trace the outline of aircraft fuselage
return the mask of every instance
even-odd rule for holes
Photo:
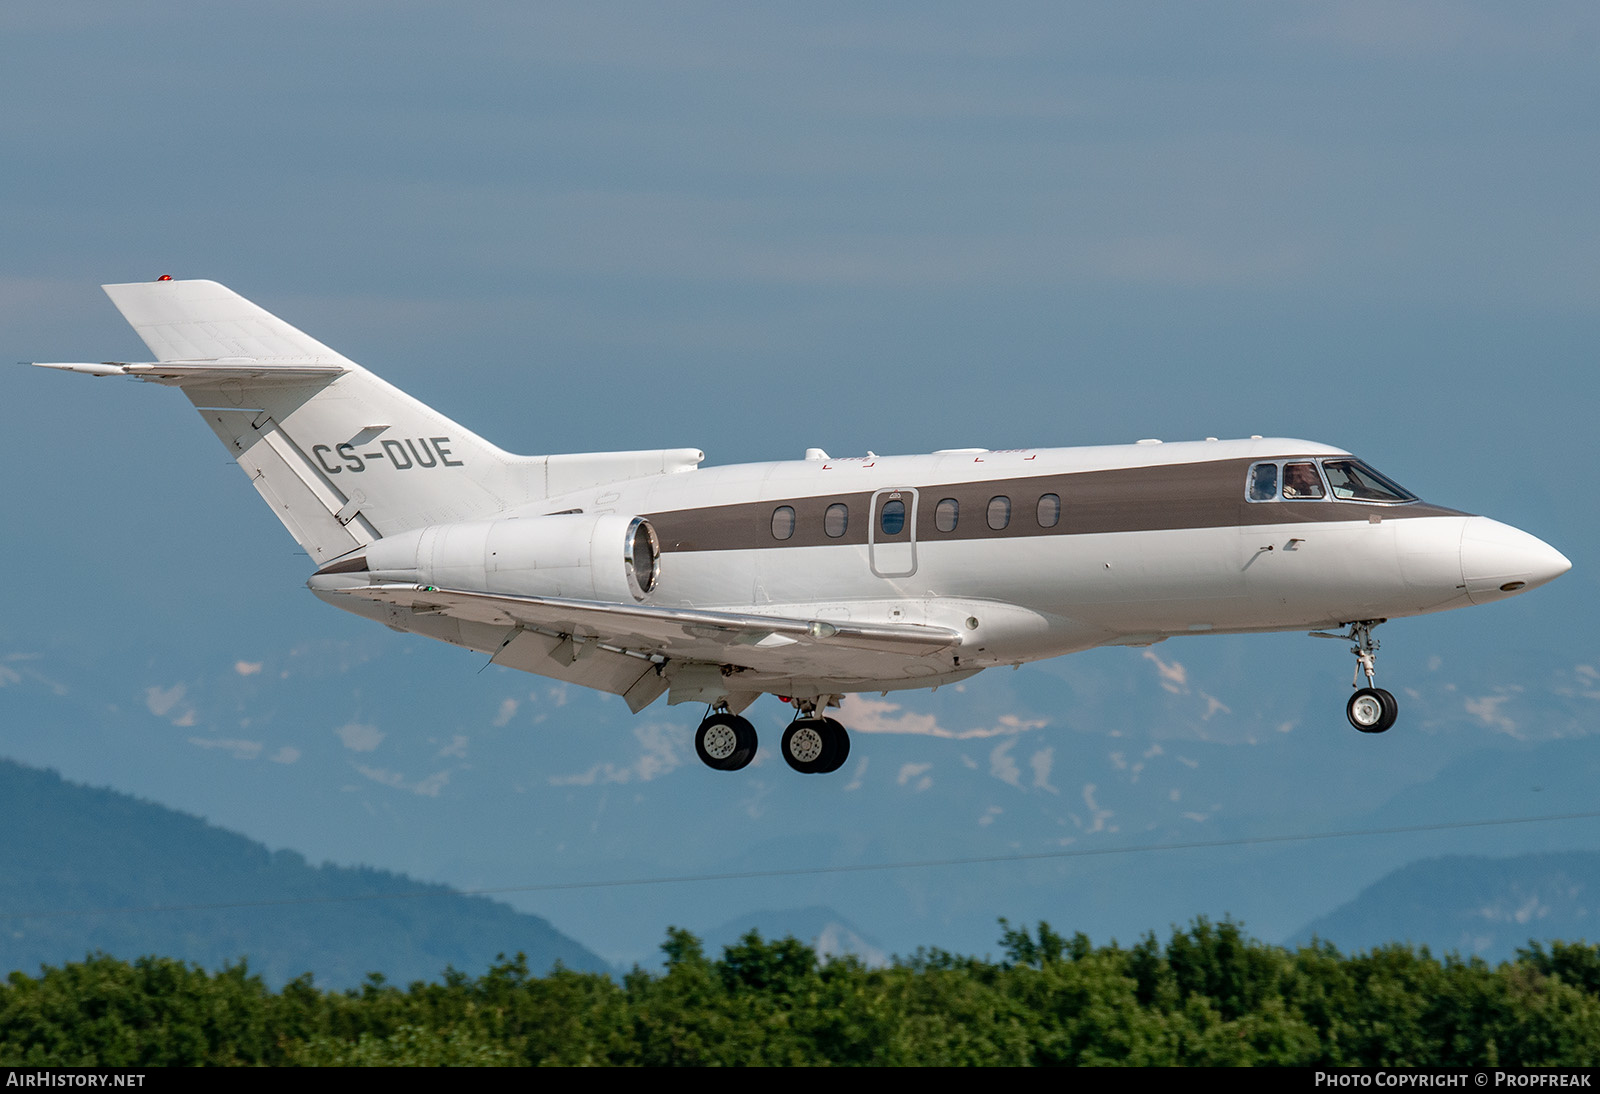
[[[962,634],[960,646],[944,658],[894,658],[843,651],[837,665],[776,673],[733,647],[727,661],[740,670],[737,690],[820,695],[926,686],[989,666],[1028,662],[1105,644],[1143,645],[1178,635],[1314,629],[1434,612],[1512,595],[1561,573],[1566,560],[1539,541],[1495,521],[1422,502],[1335,498],[1250,500],[1247,490],[1251,467],[1345,457],[1343,450],[1299,440],[1253,439],[1057,449],[967,450],[920,456],[829,458],[717,467],[605,485],[550,498],[507,513],[501,520],[534,522],[549,514],[643,516],[660,542],[659,578],[642,604],[829,620],[946,627]],[[432,565],[383,567],[374,545],[371,581],[412,581],[513,596],[596,596],[594,588],[552,585],[549,571],[498,565],[487,537],[425,551]],[[491,627],[477,641],[453,639],[492,653],[504,639]],[[349,610],[367,610],[331,592],[326,598]],[[683,700],[706,699],[704,691],[684,690]]]

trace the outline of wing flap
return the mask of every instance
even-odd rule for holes
[[[495,664],[623,696],[633,712],[637,713],[667,690],[668,684],[657,671],[657,666],[648,659],[590,646],[588,652],[579,644],[575,649],[572,640],[521,629],[492,657]]]
[[[843,649],[907,657],[929,657],[959,647],[962,635],[951,629],[924,625],[839,622],[690,609],[663,608],[552,598],[510,596],[414,585],[390,584],[341,589],[343,593],[421,612],[436,613],[490,625],[519,626],[627,652],[716,663],[734,663],[757,669],[784,665],[800,652],[796,647]]]

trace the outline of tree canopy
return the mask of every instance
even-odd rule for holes
[[[621,979],[558,968],[545,977],[531,975],[524,957],[503,958],[478,977],[448,969],[440,982],[396,986],[375,973],[357,990],[322,991],[305,976],[274,992],[243,963],[215,973],[168,958],[148,957],[129,963],[99,954],[31,976],[14,972],[0,988],[0,1063],[8,1065],[437,1065],[1154,1064],[1380,1066],[1593,1065],[1600,1057],[1600,947],[1579,943],[1534,944],[1500,966],[1396,945],[1346,957],[1326,943],[1289,950],[1251,940],[1237,923],[1200,918],[1162,942],[1152,933],[1128,948],[1001,921],[999,961],[924,949],[885,968],[868,968],[851,957],[823,961],[804,943],[749,934],[713,959],[689,931],[668,930],[660,969],[637,968]]]

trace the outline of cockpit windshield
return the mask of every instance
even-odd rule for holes
[[[1347,457],[1316,459],[1306,458],[1258,462],[1250,466],[1247,482],[1247,497],[1250,502],[1295,501],[1350,501],[1385,504],[1399,504],[1417,501],[1416,496],[1359,460]]]
[[[1352,459],[1327,459],[1321,461],[1334,497],[1338,499],[1390,503],[1415,501],[1418,497],[1358,460]]]

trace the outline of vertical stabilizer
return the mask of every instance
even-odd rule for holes
[[[151,365],[121,365],[120,372],[182,388],[296,540],[317,561],[326,561],[379,537],[419,526],[488,516],[543,494],[545,460],[512,456],[224,286],[210,281],[161,281],[104,286],[107,294],[159,360]]]

